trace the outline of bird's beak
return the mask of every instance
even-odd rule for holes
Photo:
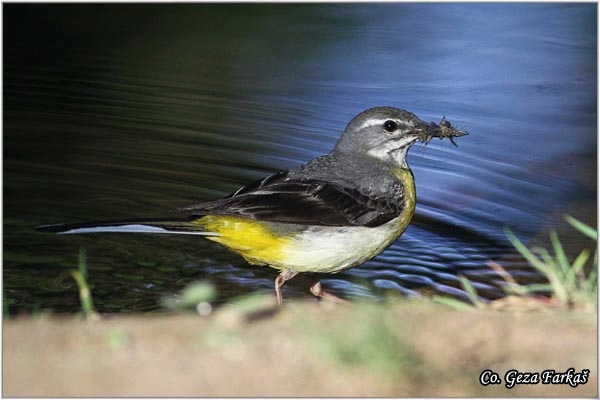
[[[454,138],[468,135],[468,132],[459,130],[453,127],[450,122],[443,117],[439,124],[433,122],[427,123],[424,122],[416,127],[415,133],[421,140],[427,144],[432,138],[436,137],[441,139],[448,138],[453,145],[457,146]]]

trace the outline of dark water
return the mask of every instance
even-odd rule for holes
[[[214,244],[198,238],[131,235],[56,236],[32,231],[36,225],[120,218],[170,216],[175,208],[217,198],[270,173],[289,168],[329,151],[348,121],[361,110],[378,105],[400,106],[428,121],[439,121],[442,116],[471,133],[455,148],[448,142],[433,141],[426,147],[414,146],[409,156],[418,189],[417,215],[406,233],[385,253],[360,267],[323,279],[324,286],[344,297],[383,297],[392,293],[414,296],[428,291],[462,297],[458,273],[472,278],[481,294],[491,299],[501,294],[499,276],[488,267],[489,260],[498,261],[521,280],[535,279],[535,274],[511,252],[502,229],[507,226],[525,241],[544,242],[549,228],[557,228],[571,255],[590,244],[563,223],[564,212],[595,226],[597,219],[597,98],[597,39],[596,4],[375,4],[261,5],[157,4],[49,5],[4,4],[3,272],[4,300],[10,313],[40,310],[78,311],[77,291],[65,271],[76,266],[79,249],[85,247],[95,304],[101,312],[145,311],[158,309],[158,299],[200,278],[217,283],[221,301],[243,293],[272,290],[273,270],[251,266]],[[287,297],[306,296],[307,279],[296,278],[285,287]]]

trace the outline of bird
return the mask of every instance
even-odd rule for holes
[[[432,138],[447,138],[456,146],[455,138],[469,134],[454,127],[444,116],[440,123],[426,123],[411,112],[398,108],[385,106],[366,109],[351,120],[330,152],[289,170],[278,172],[243,187],[223,198],[177,209],[181,216],[176,218],[44,225],[37,227],[38,231],[68,234],[103,233],[143,233],[200,235],[240,255],[250,264],[270,267],[280,271],[274,282],[277,303],[283,305],[283,285],[298,274],[309,274],[311,278],[309,290],[315,297],[340,302],[346,301],[322,289],[319,275],[337,273],[359,265],[379,255],[403,234],[415,213],[416,191],[413,174],[407,162],[407,151],[417,142],[429,143]]]

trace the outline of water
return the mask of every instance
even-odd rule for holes
[[[499,296],[501,279],[488,265],[496,260],[523,282],[537,278],[507,245],[503,228],[508,227],[525,241],[544,243],[550,228],[558,228],[570,255],[591,244],[563,223],[564,212],[595,226],[597,219],[597,114],[596,4],[559,4],[274,4],[266,5],[156,4],[150,5],[4,4],[4,192],[3,257],[4,297],[10,313],[41,310],[75,311],[79,308],[76,288],[66,272],[76,266],[79,248],[86,248],[90,282],[97,308],[103,312],[157,311],[159,298],[177,291],[195,279],[210,279],[219,287],[219,301],[254,291],[272,291],[273,270],[251,266],[213,243],[197,238],[142,235],[57,236],[32,231],[36,225],[108,219],[170,216],[175,208],[217,198],[270,173],[290,168],[329,151],[350,119],[364,109],[381,104],[407,109],[427,121],[439,121],[443,116],[471,134],[458,140],[460,148],[435,140],[426,147],[414,146],[408,157],[418,188],[417,216],[405,234],[382,255],[360,267],[323,279],[324,286],[341,297],[417,296],[429,292],[464,297],[457,275],[468,276],[487,299]],[[285,297],[307,296],[307,278],[297,277],[286,285]]]

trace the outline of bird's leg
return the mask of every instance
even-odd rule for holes
[[[286,281],[294,277],[298,273],[291,271],[287,270],[283,270],[277,277],[275,280],[275,290],[276,292],[278,305],[280,305],[281,306],[283,302],[282,287]]]
[[[310,290],[313,295],[339,304],[347,304],[349,302],[339,297],[327,292],[323,290],[320,280],[315,279],[310,287]]]

